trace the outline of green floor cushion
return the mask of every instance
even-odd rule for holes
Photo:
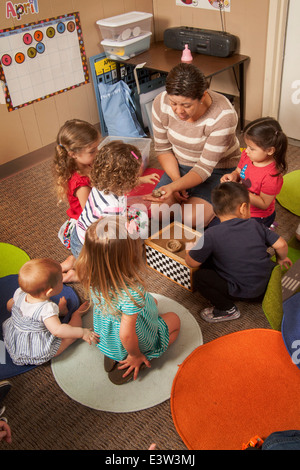
[[[300,198],[299,194],[300,182],[300,170],[296,170],[286,174],[283,178],[284,182],[280,193],[276,198],[280,205],[289,211],[300,217]]]

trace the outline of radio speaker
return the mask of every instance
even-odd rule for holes
[[[164,35],[164,44],[171,49],[183,50],[186,43],[192,52],[219,57],[227,57],[236,52],[238,41],[237,37],[226,32],[216,31],[190,27],[174,27],[165,30]]]

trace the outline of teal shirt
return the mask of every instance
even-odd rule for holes
[[[123,290],[117,299],[113,299],[113,312],[106,308],[101,292],[97,297],[92,291],[92,298],[94,306],[93,315],[94,331],[100,336],[100,340],[97,346],[103,354],[117,361],[123,360],[127,357],[127,352],[120,340],[119,334],[122,314],[129,315],[133,315],[137,314],[136,329],[140,351],[146,356],[148,360],[159,357],[166,351],[169,343],[169,333],[167,325],[159,314],[157,306],[152,295],[144,291],[141,286],[136,290],[128,288],[131,295],[139,306],[136,305],[127,293]]]

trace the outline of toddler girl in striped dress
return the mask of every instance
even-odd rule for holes
[[[95,332],[101,337],[97,346],[104,355],[104,365],[110,380],[115,384],[121,384],[136,378],[141,367],[150,367],[151,359],[160,357],[177,338],[180,328],[180,319],[174,312],[169,312],[159,315],[156,301],[153,296],[146,291],[144,283],[143,265],[143,246],[133,220],[129,223],[127,218],[123,216],[107,216],[92,224],[87,230],[84,245],[77,261],[76,270],[79,279],[93,303],[93,319]]]
[[[62,352],[79,337],[90,344],[98,341],[98,335],[89,329],[82,327],[82,316],[87,312],[88,306],[87,301],[73,313],[68,325],[60,322],[59,315],[66,315],[68,311],[65,298],[63,296],[58,305],[50,300],[51,297],[59,294],[63,289],[62,276],[62,269],[60,264],[52,259],[44,258],[40,259],[33,259],[25,263],[19,271],[19,287],[14,294],[13,298],[8,301],[7,309],[13,313],[3,324],[4,344],[12,360],[16,365],[39,364],[45,363]]]

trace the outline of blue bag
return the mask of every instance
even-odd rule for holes
[[[101,99],[101,106],[104,120],[108,131],[108,135],[114,136],[133,137],[144,137],[146,136],[138,120],[136,115],[134,103],[132,99],[130,90],[127,84],[122,80],[114,84],[109,84],[99,83],[98,86]]]

